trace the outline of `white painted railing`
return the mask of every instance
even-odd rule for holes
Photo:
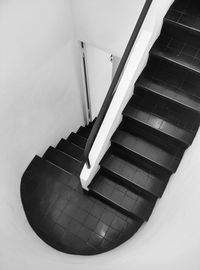
[[[146,64],[148,57],[149,50],[156,39],[159,36],[162,25],[162,21],[165,14],[173,0],[165,1],[154,0],[138,37],[130,55],[119,83],[112,101],[96,138],[89,154],[89,158],[91,167],[89,168],[85,165],[81,173],[80,178],[82,187],[86,190],[88,190],[88,187],[96,173],[98,172],[99,168],[99,164],[102,158],[110,145],[110,140],[117,127],[118,127],[122,119],[122,112],[133,93],[135,83],[138,77]]]
[[[88,169],[86,165],[84,167],[81,174],[81,184],[84,189],[88,189],[88,186],[97,172],[99,168],[99,163],[103,156],[106,151],[110,145],[110,139],[116,129],[121,121],[122,117],[122,112],[133,93],[134,84],[138,77],[147,59],[148,52],[146,48],[147,48],[149,43],[151,39],[151,33],[147,31],[142,31],[137,43],[132,54],[129,59],[126,67],[120,81],[115,94],[112,101],[98,134],[91,150],[89,157],[91,165],[91,168]]]

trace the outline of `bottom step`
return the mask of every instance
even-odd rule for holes
[[[154,206],[156,200],[147,199],[136,193],[127,189],[127,188],[113,181],[107,177],[99,173],[94,179],[92,183],[90,184],[89,189],[92,194],[102,200],[108,203],[125,214],[135,219],[143,221],[147,221],[150,216]]]

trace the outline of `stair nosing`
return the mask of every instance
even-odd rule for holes
[[[74,132],[72,132],[69,136],[72,134],[80,137],[86,141],[88,140],[84,137]],[[67,139],[68,139],[68,138],[67,137]]]
[[[117,207],[122,209],[122,211],[124,210],[125,212],[130,213],[131,217],[132,215],[136,217],[140,220],[145,221],[147,221],[149,217],[148,215],[145,215],[145,217],[141,217],[134,213],[133,213],[120,205],[119,203],[115,202],[110,199],[109,198],[109,197],[104,195],[100,192],[95,189],[90,189],[92,192],[97,194],[103,198],[108,201],[112,204],[115,204]],[[148,209],[151,209],[151,213],[153,209],[153,205],[148,207],[150,208]]]
[[[188,26],[188,25],[177,22],[171,19],[167,18],[167,15],[164,19],[164,22],[175,25],[180,28],[184,28],[185,30],[190,31],[195,33],[200,34],[200,30],[196,28]]]
[[[69,143],[78,148],[81,150],[82,150],[84,149],[70,141],[67,140],[63,138],[59,141],[58,145],[63,139],[64,143],[66,142]],[[57,146],[56,145],[56,147],[57,147]]]
[[[36,157],[38,157],[51,165],[52,165],[62,171],[72,176],[74,175],[70,172],[57,165],[46,159],[42,157],[42,158],[36,155]]]
[[[135,87],[143,88],[143,89],[153,93],[154,94],[161,97],[171,101],[172,102],[178,104],[184,108],[191,110],[199,114],[200,114],[200,108],[198,111],[196,108],[189,106],[189,105],[182,102],[176,99],[174,99],[162,93],[160,93],[156,91],[148,86],[145,85],[145,86],[141,84],[138,81],[135,85]],[[183,92],[178,91],[181,93]]]
[[[53,149],[68,157],[76,161],[81,164],[83,163],[79,160],[78,160],[74,157],[62,151],[61,150],[51,146],[47,149],[48,152],[49,149]]]
[[[157,54],[154,50],[155,50],[154,46],[150,51],[150,55],[153,55],[151,56],[156,57],[169,62],[181,67],[181,68],[189,70],[191,72],[193,72],[199,75],[200,77],[200,68],[199,70],[191,67],[192,66],[188,66],[187,62],[186,64],[184,64],[178,61],[173,59],[166,56],[161,55]]]
[[[124,149],[130,152],[132,152],[137,155],[149,161],[170,172],[173,173],[177,170],[175,169],[176,170],[169,169],[171,168],[166,167],[163,165],[158,163],[158,162],[151,159],[143,155],[137,151],[134,150],[126,147],[123,145],[117,142],[113,141],[113,137],[111,140],[111,142],[118,145]],[[165,153],[170,155],[170,154],[163,150]],[[176,159],[178,160],[177,156]],[[180,163],[180,158],[179,161]]]
[[[101,167],[108,172],[109,172],[113,175],[115,175],[115,177],[119,177],[123,180],[122,181],[124,180],[134,186],[135,190],[136,189],[138,188],[141,192],[142,191],[146,194],[152,195],[156,197],[157,198],[161,197],[163,195],[161,194],[160,194],[150,191],[146,189],[144,189],[144,187],[136,183],[131,181],[130,179],[126,178],[121,174],[120,174],[115,171],[109,169],[105,166],[102,164],[101,163]]]
[[[125,112],[126,108],[125,109],[123,113],[123,116],[130,119],[131,120],[135,121],[142,124],[143,125],[148,127],[162,134],[164,134],[169,137],[181,142],[188,146],[192,143],[190,141],[189,144],[186,140],[182,140],[181,138],[176,137],[171,134],[167,132],[164,132],[163,130],[155,128],[151,125],[140,119],[138,119],[135,117],[131,116]],[[191,133],[184,129],[182,129],[176,126],[172,123],[171,123],[160,117],[149,113],[144,111],[145,110],[136,109],[139,111],[143,112],[147,114],[152,115],[157,118],[166,122],[167,123],[171,124],[172,125],[176,128],[180,130],[182,130],[186,132],[187,133],[192,136],[192,133]],[[133,107],[130,105],[128,105],[128,107]]]
[[[72,141],[68,140],[70,136],[70,135],[77,136],[84,140],[85,140],[85,145],[87,143],[87,139],[83,137],[78,134],[77,134],[74,132],[73,132],[65,139],[69,142],[70,142]],[[78,145],[74,142],[71,142],[74,144],[79,147],[79,148],[84,150],[85,148],[85,146],[82,147]]]

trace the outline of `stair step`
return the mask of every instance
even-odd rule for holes
[[[67,139],[67,141],[71,142],[83,149],[84,149],[87,141],[87,139],[73,132],[72,132]]]
[[[55,147],[59,150],[80,161],[83,161],[84,160],[83,153],[83,149],[76,145],[66,140],[62,139],[61,139],[57,146]]]
[[[200,113],[200,102],[191,97],[190,97],[183,93],[179,91],[177,91],[177,89],[170,88],[166,85],[161,84],[159,81],[154,80],[147,80],[143,78],[137,82],[138,89],[134,90],[139,92],[141,88],[144,90],[149,91],[154,94],[173,102],[178,104],[186,108],[194,111],[198,113]]]
[[[77,134],[87,139],[89,137],[91,130],[91,129],[87,127],[83,127],[81,126],[78,130],[76,134]]]
[[[38,156],[35,156],[31,162],[23,175],[21,185],[21,194],[23,191],[23,195],[22,199],[27,200],[31,199],[30,196],[32,189],[35,190],[39,185],[42,181],[55,182],[55,180],[67,185],[72,178],[74,176],[70,173],[65,171],[44,159]],[[40,190],[39,189],[38,193],[43,192],[43,195],[48,191]],[[29,181],[28,183],[26,182]]]
[[[79,161],[71,156],[68,155],[50,146],[46,152],[45,153],[43,157],[45,159],[52,163],[68,172],[73,173],[77,175],[79,175],[81,171],[83,165],[82,162]]]
[[[175,11],[183,13],[185,14],[189,14],[194,16],[198,15],[199,11],[198,13],[200,7],[198,3],[200,2],[196,1],[180,0],[176,0],[170,8],[170,10],[177,10]]]
[[[186,145],[187,146],[189,146],[192,142],[194,135],[187,131],[178,127],[171,123],[170,123],[163,119],[150,113],[137,109],[132,106],[128,104],[125,109],[123,113],[124,116],[130,119],[133,123],[133,125],[136,121],[138,123],[143,127],[144,131],[148,133],[149,130],[157,131],[157,136],[167,135],[163,137],[165,138],[169,137],[174,139],[175,140],[180,141]]]
[[[147,112],[158,117],[163,119],[167,122],[171,123],[181,129],[183,129],[192,134],[193,138],[197,130],[199,125],[199,119],[198,114],[197,114],[193,111],[186,109],[182,106],[180,106],[176,103],[172,102],[168,102],[168,100],[164,98],[164,99],[159,96],[154,94],[155,93],[148,92],[144,90],[144,91],[137,92],[137,94],[133,95],[133,96],[129,102],[130,105],[134,107]]]
[[[199,75],[200,75],[200,66],[199,61],[200,59],[194,57],[198,54],[199,48],[188,44],[187,47],[185,43],[186,42],[181,42],[174,39],[172,37],[160,36],[156,43],[154,45],[150,52],[151,55],[162,58],[163,60],[171,62],[177,65],[177,69],[179,67],[186,69],[189,69],[190,71],[195,72]]]
[[[178,8],[177,1],[175,1],[175,5],[169,10],[165,18],[165,19],[177,24],[181,27],[186,29],[191,32],[200,33],[200,23],[199,19],[200,9],[198,5],[193,7],[191,6],[195,4],[195,1],[190,1],[192,4],[188,10],[188,2],[182,10],[180,8],[180,3]],[[183,2],[182,5],[184,5]]]
[[[147,200],[147,199],[137,194],[123,186],[113,181],[109,178],[101,174],[97,174],[89,187],[91,193],[98,198],[107,203],[111,205],[123,213],[133,218],[139,219],[143,221],[147,221],[151,214],[155,203],[155,201],[151,200]]]
[[[200,78],[199,74],[190,71],[189,69],[177,68],[178,66],[172,62],[165,61],[164,59],[157,57],[151,57],[144,71],[140,77],[138,81],[139,84],[143,82],[143,80],[149,82],[149,83],[154,82],[160,85],[160,87],[164,86],[165,88],[170,89],[183,95],[195,101],[200,102],[200,93],[199,88]],[[182,107],[186,109],[188,107]],[[180,103],[179,106],[180,108]]]
[[[148,161],[153,165],[157,166],[162,169],[171,173],[175,172],[180,162],[180,159],[168,153],[162,149],[147,141],[141,138],[121,130],[117,130],[112,138],[112,143],[114,143],[119,146],[125,151],[129,152],[133,157],[140,157]]]
[[[166,182],[163,181],[158,179],[157,177],[146,171],[145,171],[132,163],[117,156],[113,154],[109,153],[107,153],[105,157],[103,159],[100,164],[102,168],[108,172],[110,176],[111,175],[117,178],[125,185],[129,187],[133,190],[137,190],[140,192],[157,197],[161,197],[163,193],[166,186]]]
[[[190,45],[189,44],[196,47],[198,44],[198,39],[200,35],[200,31],[198,29],[191,27],[188,26],[188,25],[175,20],[168,14],[167,17],[164,18],[164,22],[161,34],[170,35],[178,41],[183,42],[185,41],[186,45]]]

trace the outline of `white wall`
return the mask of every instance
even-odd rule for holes
[[[53,143],[59,135],[64,134],[65,130],[52,131],[53,126],[57,130],[62,122],[68,125],[60,110],[69,110],[62,104],[68,101],[67,97],[59,102],[59,94],[63,94],[68,88],[63,86],[74,85],[67,73],[69,60],[73,56],[68,35],[64,38],[67,28],[69,16],[68,9],[68,2],[59,0],[26,0],[22,1],[2,0],[0,4],[0,31],[1,35],[0,50],[1,55],[0,60],[1,69],[0,92],[1,111],[0,130],[1,137],[0,148],[0,265],[1,270],[86,270],[119,270],[123,269],[146,270],[189,270],[200,270],[199,252],[200,248],[200,213],[199,209],[200,201],[199,163],[200,159],[200,132],[191,146],[187,151],[177,172],[172,178],[163,197],[158,203],[149,221],[136,235],[123,245],[112,251],[98,256],[88,257],[73,256],[61,253],[48,246],[37,237],[30,227],[24,215],[19,196],[19,181],[25,165],[35,152],[42,152],[46,146],[45,144]],[[19,44],[23,39],[19,34],[36,35],[21,49]],[[56,86],[60,84],[56,92],[52,91],[50,80]],[[155,0],[163,5],[167,5],[167,0]],[[60,74],[60,65],[67,71]],[[45,95],[50,98],[49,104],[46,100]],[[47,84],[50,92],[44,90]],[[75,84],[73,90],[78,89],[78,85]],[[47,24],[45,28],[41,28],[43,24]],[[68,53],[65,49],[65,45],[69,49]],[[38,53],[33,55],[35,48]],[[21,21],[20,27],[16,27]],[[37,25],[37,31],[33,31]],[[49,31],[47,25],[51,25]],[[36,32],[42,34],[37,36]],[[54,45],[46,41],[51,41]],[[34,88],[35,95],[32,93]]]
[[[136,22],[145,0],[104,0],[72,0],[73,13],[76,29],[76,33],[77,39],[84,41],[95,46],[115,55],[120,57],[123,53],[132,32]]]
[[[66,137],[72,130],[76,130],[83,122],[83,117],[80,93],[80,79],[76,56],[77,52],[72,23],[70,2],[66,0],[11,0],[7,1],[1,0],[0,5],[0,221],[0,270],[8,270],[10,262],[15,269],[28,269],[24,266],[26,260],[33,262],[32,256],[42,244],[34,235],[26,221],[20,199],[20,181],[23,173],[35,154],[41,155],[49,145],[55,145],[62,137]],[[16,260],[21,260],[19,267]]]
[[[80,82],[78,70],[76,64],[76,49],[73,37],[73,29],[70,16],[70,7],[68,1],[64,0],[55,1],[51,0],[39,0],[33,1],[19,0],[17,1],[0,1],[0,35],[1,39],[0,46],[0,119],[1,127],[0,131],[1,139],[1,149],[0,154],[2,158],[8,158],[7,162],[20,174],[33,156],[37,153],[42,153],[49,144],[55,144],[61,136],[67,136],[71,130],[75,130],[83,121],[81,100],[80,97]]]

